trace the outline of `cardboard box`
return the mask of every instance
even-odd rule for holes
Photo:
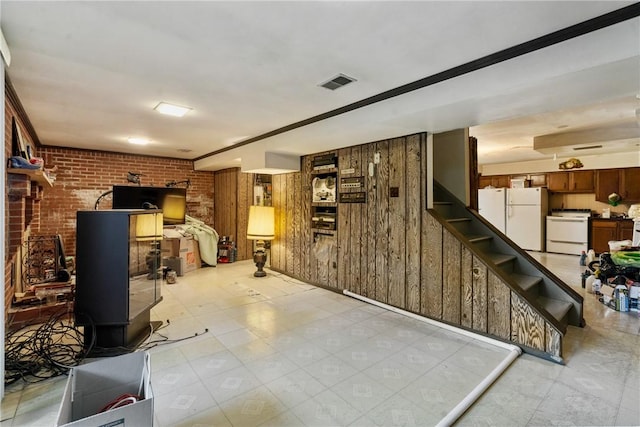
[[[185,259],[175,256],[169,257],[164,257],[162,261],[163,266],[165,266],[176,272],[177,276],[183,276],[185,268]]]
[[[184,254],[185,264],[185,272],[193,271],[201,267],[201,261],[199,253],[199,248],[198,241],[192,239],[188,239],[187,247],[187,251],[181,252],[181,258]]]
[[[153,426],[153,395],[150,382],[150,357],[148,352],[135,352],[120,356],[108,358],[78,366],[71,369],[66,385],[55,426],[97,427]],[[125,393],[142,396],[142,400],[104,412],[98,413],[103,407]]]
[[[182,274],[201,268],[201,259],[200,259],[198,242],[190,237],[182,237],[180,238],[166,238],[162,240],[161,251],[163,258],[168,257],[178,257],[184,260],[182,264],[181,263]]]
[[[187,238],[164,238],[161,242],[161,252],[163,257],[178,257],[180,253],[180,249],[182,242],[182,240]]]

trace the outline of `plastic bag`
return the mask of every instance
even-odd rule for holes
[[[640,251],[634,251],[619,251],[611,253],[611,258],[613,262],[617,265],[627,267],[635,267],[640,268]]]

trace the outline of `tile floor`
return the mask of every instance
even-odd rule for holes
[[[247,261],[198,270],[180,278],[177,284],[163,286],[164,301],[152,310],[152,319],[170,322],[161,332],[171,339],[192,338],[151,348],[152,382],[155,395],[155,426],[433,426],[506,356],[507,351],[271,272],[266,278],[253,278],[254,265]],[[571,328],[566,338],[564,366],[522,354],[488,391],[459,419],[457,426],[640,425],[640,320],[635,313],[620,313],[607,308],[585,293],[586,328]],[[21,382],[9,386],[3,401],[0,426],[51,426],[54,422],[66,376],[27,386]],[[532,253],[539,260],[582,294],[578,257]]]

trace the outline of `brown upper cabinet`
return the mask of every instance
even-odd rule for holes
[[[556,192],[594,193],[594,170],[583,170],[581,171],[557,172],[547,173],[547,186],[549,191]]]
[[[625,168],[563,171],[544,173],[512,175],[479,176],[479,188],[484,188],[490,185],[496,188],[510,187],[511,179],[527,179],[531,187],[547,187],[550,192],[577,193],[595,193],[598,202],[608,203],[608,196],[612,193],[618,193],[622,198],[622,202],[626,204],[633,203],[640,203],[640,167]]]
[[[504,175],[482,176],[479,177],[478,188],[482,189],[488,186],[491,186],[495,188],[505,188],[510,187],[510,183],[511,175]]]
[[[640,170],[639,166],[634,168],[626,168],[621,170],[621,192],[619,193],[622,197],[624,201],[629,202],[636,202],[640,201]]]
[[[570,191],[594,193],[594,170],[582,170],[580,171],[573,171],[569,172],[569,181]]]
[[[626,204],[640,201],[640,168],[635,167],[633,168],[611,169],[601,169],[596,171],[596,200],[604,203],[608,203],[608,196],[612,193],[618,193],[622,198],[622,202]]]
[[[567,172],[553,172],[547,174],[547,186],[549,191],[560,191],[564,192],[569,191],[569,176]]]
[[[607,203],[608,201],[608,196],[612,193],[618,193],[620,190],[620,169],[601,169],[596,171],[596,200],[600,202]]]

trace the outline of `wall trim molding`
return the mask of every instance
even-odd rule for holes
[[[549,47],[640,16],[640,3],[635,3],[613,11],[507,48],[451,68],[346,105],[276,129],[245,140],[231,146],[222,148],[193,159],[197,161],[262,140],[346,113],[395,97],[470,73],[512,59]]]
[[[6,99],[12,104],[17,114],[19,119],[23,124],[27,131],[31,139],[37,148],[43,147],[32,124],[12,84],[8,74],[5,71],[5,82],[4,86]]]

